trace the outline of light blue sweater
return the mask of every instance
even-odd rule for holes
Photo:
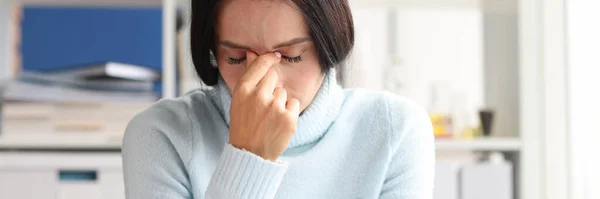
[[[127,198],[140,199],[172,199],[195,198],[219,199],[250,198],[387,198],[420,199],[432,197],[434,169],[434,143],[431,123],[425,111],[416,103],[386,92],[359,90],[342,90],[335,81],[335,71],[332,70],[326,77],[320,89],[312,102],[300,116],[297,129],[287,149],[277,162],[267,161],[249,152],[235,148],[228,143],[229,109],[231,97],[222,79],[213,89],[193,91],[179,98],[162,100],[138,115],[128,124],[123,145],[123,165]]]

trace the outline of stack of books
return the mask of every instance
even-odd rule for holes
[[[10,137],[21,136],[36,136],[53,134],[56,135],[82,135],[84,136],[93,134],[97,135],[101,134],[111,137],[121,137],[129,121],[138,113],[150,106],[152,103],[51,103],[9,103],[4,105],[3,112],[2,136]]]
[[[160,73],[144,67],[114,62],[107,62],[95,64],[88,64],[73,68],[39,72],[23,72],[17,78],[6,85],[3,92],[2,129],[2,136],[13,135],[58,134],[105,134],[113,136],[122,136],[128,122],[138,113],[142,111],[160,98],[153,88],[154,83],[160,79]]]

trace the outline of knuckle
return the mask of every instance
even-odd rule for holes
[[[252,90],[251,86],[245,83],[241,83],[239,84],[238,84],[235,90],[237,93],[244,94],[250,93]]]
[[[275,99],[277,100],[274,100],[271,104],[272,110],[273,108],[276,112],[276,113],[280,115],[284,113],[285,109],[283,108],[281,104],[281,100]]]
[[[262,93],[264,92],[256,92],[254,95],[254,96],[261,104],[262,105],[268,105],[269,103],[269,98],[268,94]]]
[[[276,91],[281,93],[282,94],[287,94],[287,92],[284,88],[280,87],[278,87],[274,89],[276,90]]]
[[[285,89],[278,87],[279,88],[275,88],[274,93],[274,95],[278,98],[287,98],[287,93]]]

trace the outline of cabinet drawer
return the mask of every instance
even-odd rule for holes
[[[59,173],[59,178],[56,193],[56,199],[79,199],[83,198],[90,199],[124,199],[124,185],[121,171],[113,170],[115,171],[103,170],[98,171],[90,170],[83,170],[79,171],[71,170],[61,170]]]
[[[12,169],[8,170],[0,169],[0,198],[23,199],[45,199],[43,198],[55,199],[54,194],[57,187],[54,172],[50,171],[21,170]]]
[[[124,184],[122,174],[120,153],[44,153],[22,152],[7,152],[5,153],[0,153],[0,198],[23,199],[78,199],[82,198],[91,199],[124,199]]]

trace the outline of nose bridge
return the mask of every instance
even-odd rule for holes
[[[254,47],[256,48],[252,48],[252,51],[259,56],[269,53],[273,52],[271,51],[270,51],[267,49],[263,47]]]
[[[252,51],[258,55],[259,56],[269,53],[273,53],[277,51],[273,51],[273,50],[268,48],[263,45],[260,46],[258,46],[254,48],[252,48]]]

